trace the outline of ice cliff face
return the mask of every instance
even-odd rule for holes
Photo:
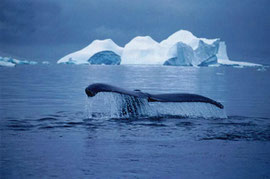
[[[175,52],[170,55],[173,55],[174,53],[174,57],[169,59],[170,60],[165,61],[164,65],[183,66],[208,66],[208,65],[217,63],[217,59],[216,55],[218,51],[219,47],[219,40],[215,40],[212,44],[208,44],[203,41],[204,40],[199,40],[198,42],[195,49],[195,46],[192,47],[182,42],[179,42],[175,44],[172,48],[173,48]]]
[[[104,40],[95,40],[88,46],[76,52],[67,55],[60,59],[57,63],[76,64],[110,64],[114,65],[121,64],[154,64],[178,66],[202,66],[235,65],[240,65],[251,66],[256,64],[229,61],[227,54],[225,42],[222,42],[218,39],[211,39],[199,38],[195,36],[190,32],[185,30],[181,30],[176,32],[164,40],[159,43],[149,36],[137,36],[124,46],[124,48],[117,45],[110,39]]]
[[[218,51],[217,56],[218,59],[229,60],[227,53],[227,48],[225,42],[223,42],[223,41],[219,43],[219,47]]]
[[[206,66],[210,63],[212,64],[216,62],[216,57],[215,57],[218,51],[219,45],[219,39],[212,39],[198,38],[191,33],[191,32],[183,30],[179,30],[181,31],[176,32],[161,42],[160,43],[163,48],[167,48],[167,58],[169,59],[164,62],[164,65],[183,66]]]
[[[192,66],[193,61],[195,57],[194,56],[194,52],[192,48],[188,45],[182,42],[178,42],[171,48],[176,48],[172,51],[175,51],[173,57],[164,62],[164,65],[175,66]]]
[[[121,57],[112,51],[102,51],[97,53],[91,57],[90,58],[88,61],[90,64],[105,65],[119,65],[121,61]]]

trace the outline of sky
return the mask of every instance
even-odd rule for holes
[[[149,35],[155,40],[159,42],[178,30],[183,29],[191,31],[195,36],[209,38],[219,38],[226,42],[229,57],[233,60],[241,60],[253,62],[270,63],[270,0],[155,0],[43,0],[1,0],[0,7],[0,55],[33,60],[43,60],[56,61],[66,54],[76,51],[88,45],[95,39],[105,39],[110,38],[119,45],[123,46],[136,36],[140,36]]]

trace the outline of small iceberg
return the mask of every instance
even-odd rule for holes
[[[42,64],[49,65],[51,63],[48,61],[42,61]]]
[[[16,65],[14,63],[3,61],[0,60],[0,66],[7,67],[13,67]]]
[[[0,66],[9,67],[13,67],[17,65],[25,64],[34,65],[38,63],[36,61],[20,60],[14,58],[6,57],[1,57],[0,55]]]

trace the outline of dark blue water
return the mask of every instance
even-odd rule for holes
[[[39,65],[35,66],[19,66],[15,68],[0,68],[0,90],[1,166],[1,178],[35,178],[42,177],[103,178],[127,178],[160,178],[169,177],[176,178],[183,177],[196,178],[200,177],[209,178],[270,178],[270,168],[270,74],[269,69],[261,71],[256,68],[234,68],[230,67],[206,68],[146,66],[83,66],[61,65]],[[155,93],[184,92],[200,94],[214,99],[224,104],[228,119],[166,116],[160,117],[119,119],[115,118],[89,118],[88,111],[88,100],[84,92],[85,87],[94,82],[107,83],[129,89],[140,89],[146,92]]]

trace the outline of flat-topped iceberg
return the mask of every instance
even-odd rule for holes
[[[185,30],[179,30],[160,43],[156,41],[149,36],[138,36],[134,38],[123,47],[121,47],[114,43],[111,39],[101,40],[96,40],[86,47],[73,53],[67,55],[60,59],[57,63],[74,64],[104,64],[108,65],[129,64],[154,64],[176,66],[219,66],[223,65],[244,66],[260,66],[257,64],[242,62],[230,61],[228,57],[225,42],[220,41],[218,38],[213,39],[199,38],[195,36],[190,32]]]
[[[33,65],[38,63],[34,61],[23,60],[19,60],[14,58],[6,57],[1,57],[0,55],[0,66],[10,67],[14,67],[15,65],[26,64]]]

